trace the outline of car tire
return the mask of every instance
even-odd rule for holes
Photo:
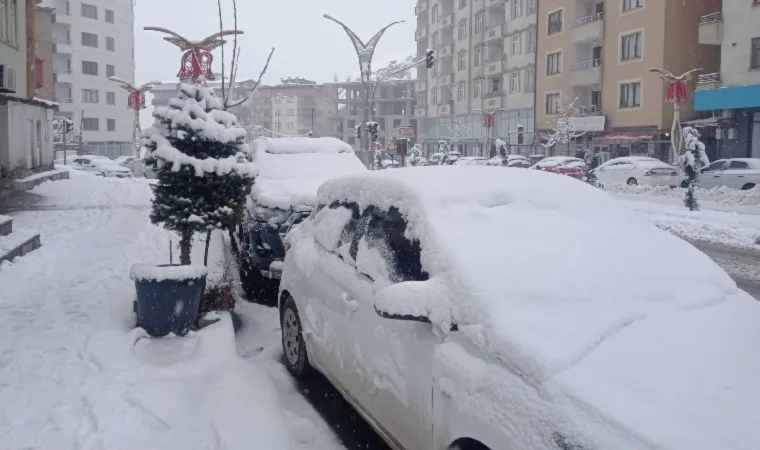
[[[308,377],[312,373],[312,369],[308,359],[300,318],[294,299],[289,294],[284,300],[281,309],[280,317],[281,325],[281,339],[284,358],[284,364],[291,375],[298,379],[303,379]]]
[[[256,303],[268,306],[276,306],[276,300],[278,284],[274,281],[264,277],[256,268],[252,267],[245,253],[245,248],[243,252],[239,257],[240,259],[239,269],[241,284],[247,300],[252,303]]]
[[[627,185],[632,186],[637,186],[638,184],[637,180],[634,178],[632,177],[627,180]]]
[[[755,187],[755,184],[753,183],[748,183],[743,186],[742,186],[741,190],[749,190]]]

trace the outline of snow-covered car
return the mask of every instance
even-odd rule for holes
[[[461,157],[456,160],[453,165],[485,165],[488,160],[482,157]]]
[[[726,272],[690,244],[657,227],[608,194],[585,183],[536,171],[489,167],[431,167],[423,171],[411,169],[381,171],[332,179],[319,188],[317,209],[289,235],[291,247],[285,259],[279,299],[283,347],[287,369],[296,377],[306,376],[312,367],[324,375],[393,448],[421,450],[473,449],[588,450],[673,450],[758,449],[760,347],[760,303],[738,288]],[[547,263],[557,268],[546,278]]]
[[[97,175],[107,177],[124,178],[128,178],[132,177],[132,173],[130,169],[122,166],[109,159],[92,159],[89,165],[85,170],[91,171]]]
[[[701,174],[697,183],[698,187],[708,189],[723,186],[735,189],[748,190],[760,185],[760,158],[734,158],[717,160],[701,170]]]
[[[282,263],[286,250],[283,238],[295,226],[308,216],[316,201],[317,187],[331,177],[368,171],[349,144],[332,137],[312,137],[262,138],[255,139],[251,146],[250,158],[258,166],[258,174],[247,203],[246,216],[237,233],[233,234],[240,258],[240,276],[242,285],[249,299],[265,303],[276,302],[276,291],[279,284]]]
[[[381,168],[385,169],[390,168],[398,168],[399,166],[399,161],[396,159],[383,159],[381,162]]]
[[[601,185],[619,184],[655,186],[667,186],[676,187],[680,185],[681,177],[677,168],[656,158],[639,156],[612,158],[592,171]]]
[[[129,165],[135,160],[135,156],[122,155],[114,159],[114,162],[124,167],[128,167],[129,169]]]
[[[529,168],[557,174],[566,175],[578,179],[583,179],[585,167],[586,165],[584,160],[579,158],[566,156],[556,156],[554,157],[548,157],[541,160]]]
[[[487,161],[486,165],[491,166],[501,166],[526,168],[531,166],[528,160],[524,156],[518,155],[508,155],[507,158],[506,163],[504,163],[504,159],[500,156],[496,156],[492,158]]]

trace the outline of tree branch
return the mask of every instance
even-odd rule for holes
[[[224,45],[221,45],[221,85],[223,106],[226,102],[227,97],[225,91],[225,72]],[[222,12],[221,0],[217,0],[218,5],[219,25],[220,29],[220,33],[224,32]],[[237,39],[237,35],[235,35],[235,40]]]

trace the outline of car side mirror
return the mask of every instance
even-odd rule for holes
[[[431,323],[430,319],[425,316],[420,316],[408,314],[392,313],[379,309],[377,305],[375,305],[375,312],[381,317],[392,320],[411,321],[427,323]]]

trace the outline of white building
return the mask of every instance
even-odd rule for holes
[[[54,30],[55,54],[54,70],[56,99],[60,104],[60,114],[74,121],[76,131],[81,130],[86,151],[98,153],[112,157],[133,152],[133,111],[127,109],[127,92],[108,79],[115,76],[134,84],[134,21],[133,0],[47,0],[56,10],[56,22]]]
[[[416,5],[417,29],[415,36],[420,57],[430,48],[435,51],[435,66],[431,69],[418,69],[416,114],[420,121],[419,138],[429,151],[435,148],[439,139],[456,139],[460,150],[467,155],[484,154],[484,144],[497,138],[517,144],[517,126],[522,126],[526,137],[532,137],[534,114],[537,0],[419,0]],[[490,130],[484,126],[483,114],[494,114],[494,126]]]

